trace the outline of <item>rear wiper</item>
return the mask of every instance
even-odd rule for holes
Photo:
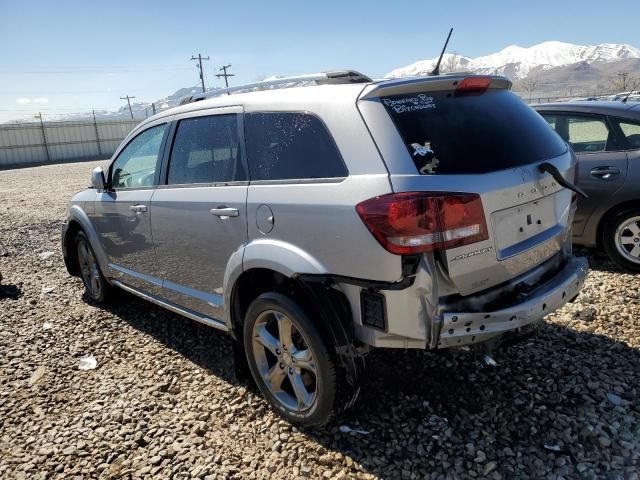
[[[589,198],[588,196],[582,189],[566,180],[555,166],[547,162],[542,162],[538,167],[539,171],[543,173],[545,172],[550,174],[556,181],[560,185],[580,195],[586,199]]]

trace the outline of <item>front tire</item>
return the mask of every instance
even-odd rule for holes
[[[92,300],[100,303],[104,303],[109,299],[112,288],[106,280],[101,271],[94,251],[89,240],[83,231],[79,231],[75,238],[76,254],[81,277],[85,287],[86,293]]]
[[[620,212],[608,219],[604,225],[602,243],[607,254],[613,262],[625,269],[636,273],[640,273],[640,207],[633,207]]]
[[[343,390],[336,367],[333,347],[300,305],[285,295],[273,292],[261,294],[252,302],[246,313],[243,329],[243,340],[249,368],[254,379],[264,397],[277,413],[293,424],[304,426],[317,426],[327,423],[338,411],[339,392]]]

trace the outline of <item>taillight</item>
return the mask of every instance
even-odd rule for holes
[[[383,247],[394,254],[411,254],[430,251],[436,249],[446,249],[470,244],[489,239],[481,198],[477,194],[426,192],[406,192],[381,196],[362,202],[355,208],[366,226]]]
[[[475,76],[464,78],[456,87],[455,92],[456,94],[461,93],[480,93],[485,91],[489,88],[491,81],[491,77]]]

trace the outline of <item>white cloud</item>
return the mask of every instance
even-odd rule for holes
[[[32,98],[34,99],[26,98],[20,98],[16,99],[16,102],[20,104],[37,103],[48,103],[48,98],[43,97],[40,97],[36,98]]]

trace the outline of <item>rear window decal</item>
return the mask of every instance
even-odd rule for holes
[[[421,110],[432,109],[436,108],[433,97],[428,96],[424,94],[418,94],[417,96],[398,99],[394,100],[389,98],[382,98],[382,103],[387,107],[392,108],[394,112],[398,114],[403,113]]]
[[[419,143],[411,143],[410,146],[414,149],[413,156],[414,156],[418,155],[423,157],[427,155],[428,154],[434,155],[430,142],[424,142],[424,146]]]
[[[431,142],[425,141],[423,145],[419,143],[411,143],[410,145],[413,149],[413,156],[425,157],[424,161],[426,162],[423,166],[418,169],[421,174],[433,174],[439,163],[439,161],[436,157],[434,152],[431,147]]]
[[[439,163],[438,159],[434,157],[432,160],[419,169],[420,174],[434,174],[437,167]]]

